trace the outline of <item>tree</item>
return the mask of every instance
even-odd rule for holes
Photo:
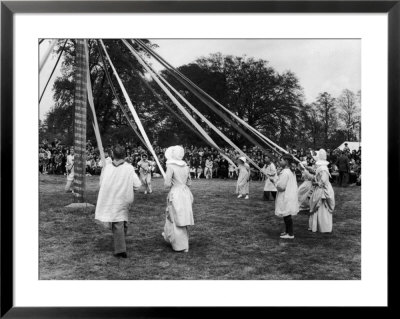
[[[299,130],[304,134],[300,135],[303,136],[302,142],[303,146],[311,144],[313,149],[316,149],[320,142],[320,137],[322,130],[323,125],[320,117],[316,103],[312,103],[310,104],[305,104],[301,112],[301,119],[299,125],[300,125]]]
[[[296,130],[300,107],[303,102],[303,96],[302,89],[295,74],[289,71],[279,74],[265,60],[246,57],[225,56],[220,53],[214,53],[196,60],[192,63],[180,67],[179,70],[206,92],[230,110],[249,124],[279,143],[293,142],[298,134]],[[203,114],[232,140],[239,145],[250,143],[230,125],[222,119],[192,94],[171,76],[167,72],[163,72],[163,76],[175,87]],[[219,142],[219,138],[212,133],[214,139]]]
[[[350,141],[356,136],[355,129],[355,125],[360,122],[360,106],[358,102],[358,98],[356,94],[351,91],[345,88],[342,93],[337,100],[337,105],[339,109],[339,118],[343,127],[347,134],[347,140]]]
[[[119,140],[126,139],[138,141],[132,130],[121,129],[126,133],[124,138],[115,132],[122,128],[128,128],[129,124],[119,107],[112,102],[115,98],[107,81],[105,71],[107,70],[111,75],[114,85],[117,89],[117,93],[121,101],[125,101],[109,65],[102,62],[97,45],[95,40],[88,40],[89,59],[90,63],[89,67],[95,107],[101,135],[106,139],[119,137]],[[63,61],[61,67],[62,76],[57,78],[53,86],[53,96],[54,104],[50,111],[47,115],[45,121],[47,125],[64,134],[64,139],[66,143],[71,143],[73,138],[74,97],[75,66],[75,40],[68,41],[63,53]],[[138,62],[133,58],[129,50],[118,40],[106,40],[104,42],[112,61],[118,72],[137,111],[143,122],[144,127],[148,129],[148,124],[152,125],[152,114],[145,114],[147,111],[147,103],[143,100],[144,92],[137,71],[143,72],[142,68]],[[91,123],[92,113],[88,110],[88,139],[95,140],[94,132]],[[56,54],[61,48],[64,41],[60,40],[59,46],[56,50]],[[141,51],[140,47],[135,47],[136,51]],[[150,41],[144,40],[147,44]]]
[[[322,127],[324,135],[324,147],[327,148],[328,144],[329,137],[332,132],[336,130],[337,126],[337,115],[335,103],[335,99],[327,92],[324,92],[319,94],[316,102],[316,106],[322,123]]]
[[[297,143],[304,135],[299,129],[302,125],[303,92],[295,73],[288,71],[279,74],[267,61],[244,56],[240,57],[215,53],[179,67],[180,71],[205,91],[242,119],[277,143],[282,145]],[[186,144],[204,145],[203,141],[175,115],[170,112],[144,83],[138,73],[144,74],[144,70],[120,40],[105,40],[105,46],[126,88],[134,106],[150,139],[166,146],[173,140]],[[131,141],[138,142],[122,112],[113,101],[115,97],[110,89],[105,73],[106,69],[112,75],[110,67],[102,61],[95,41],[89,40],[90,69],[95,107],[101,135],[104,139],[103,144]],[[72,143],[73,134],[74,80],[75,74],[74,67],[75,45],[73,39],[66,44],[62,66],[62,76],[56,79],[53,89],[54,104],[45,121],[48,127],[65,135],[64,143]],[[236,144],[240,146],[251,144],[247,139],[223,119],[221,118],[164,70],[161,74],[210,121]],[[149,86],[180,116],[184,116],[158,86],[154,81],[148,81]],[[219,136],[208,128],[196,115],[192,115],[220,146],[228,145]],[[113,75],[112,80],[117,90],[117,94],[121,101],[126,102]],[[95,140],[92,124],[88,126],[88,139]],[[88,111],[88,121],[91,122],[91,112]],[[243,125],[243,130],[254,137]]]

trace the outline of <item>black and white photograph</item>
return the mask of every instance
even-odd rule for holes
[[[38,165],[39,201],[39,280],[361,280],[361,190],[362,186],[361,95],[361,40],[334,38],[236,38],[167,39],[147,38],[106,38],[43,38],[38,41],[39,107],[38,111],[39,131]]]

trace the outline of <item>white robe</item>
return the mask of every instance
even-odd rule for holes
[[[151,182],[152,177],[151,174],[152,169],[153,171],[154,166],[154,162],[146,160],[141,160],[138,164],[140,180],[141,180],[142,184],[146,189],[147,190],[151,192],[152,191]]]
[[[249,186],[250,170],[250,166],[246,163],[243,165],[239,165],[238,168],[238,177],[236,189],[236,193],[240,194],[241,195],[248,195],[249,193]]]
[[[264,173],[266,175],[266,179],[264,189],[264,191],[277,191],[276,186],[275,188],[275,183],[278,177],[277,175],[277,171],[275,165],[272,163],[270,163],[265,169],[265,165],[261,172]]]
[[[117,167],[113,163],[105,166],[100,177],[100,187],[95,214],[95,219],[104,222],[114,222],[129,221],[128,214],[130,205],[134,202],[134,190],[140,187],[141,183],[134,170],[133,166],[125,162]]]
[[[275,215],[280,217],[284,217],[290,215],[295,215],[299,212],[298,195],[297,183],[295,174],[287,167],[280,172],[278,182],[277,180],[276,187],[278,192],[275,201]]]
[[[68,167],[72,167],[72,168],[69,173],[67,177],[67,180],[70,181],[74,180],[74,155],[68,155],[67,158],[66,165],[67,169]]]
[[[112,161],[111,157],[107,157],[106,159],[105,157],[105,166],[107,166],[107,165],[112,163]],[[100,167],[103,167],[103,163],[100,159],[99,164],[98,166]]]

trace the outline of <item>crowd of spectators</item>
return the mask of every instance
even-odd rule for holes
[[[227,161],[218,151],[209,147],[200,147],[192,145],[185,145],[185,159],[190,169],[192,179],[206,178],[237,179],[237,173],[234,166]],[[329,167],[333,182],[341,186],[345,186],[351,184],[361,185],[361,147],[357,150],[350,151],[346,144],[343,150],[338,149],[334,150],[327,149],[327,160],[330,162]],[[63,145],[59,140],[55,139],[50,143],[45,140],[39,145],[39,171],[43,174],[66,174],[66,158],[69,153],[70,146]],[[278,168],[279,154],[273,151],[265,153],[257,147],[249,147],[243,146],[242,151],[254,162],[262,169],[265,165],[264,160],[267,155]],[[101,174],[102,164],[98,149],[89,141],[87,141],[87,156],[86,169],[87,175],[97,175]],[[136,168],[142,154],[147,153],[149,161],[154,161],[153,156],[146,151],[142,146],[127,142],[123,144],[125,146],[126,154],[125,160]],[[286,150],[303,162],[307,162],[307,166],[312,167],[315,161],[313,156],[317,154],[311,149],[298,148],[286,146]],[[161,166],[166,169],[164,154],[167,149],[153,144],[153,148],[160,162]],[[251,180],[264,180],[264,175],[251,164]],[[224,148],[223,150],[226,155],[232,159],[237,159],[240,155],[234,148]],[[111,151],[113,145],[106,145],[105,150],[106,156],[112,156]],[[160,173],[156,164],[153,174],[157,177]],[[297,174],[300,179],[301,172],[299,169]]]

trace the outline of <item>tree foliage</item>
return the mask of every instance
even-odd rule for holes
[[[220,53],[215,53],[179,67],[179,71],[231,111],[262,133],[282,146],[293,145],[300,147],[335,147],[345,139],[350,140],[356,138],[355,129],[360,120],[360,103],[361,91],[356,94],[347,89],[336,99],[327,92],[322,92],[313,103],[305,103],[302,88],[296,75],[290,71],[279,73],[265,60],[242,56],[224,55]],[[107,50],[115,66],[150,139],[162,146],[174,144],[190,144],[205,145],[201,138],[193,132],[193,125],[183,123],[188,122],[177,108],[154,81],[145,76],[148,86],[143,81],[144,70],[120,40],[104,40]],[[90,70],[96,113],[104,145],[108,146],[116,142],[124,143],[128,141],[140,144],[123,113],[117,105],[106,76],[106,70],[110,74],[120,100],[125,103],[123,95],[108,63],[104,64],[99,53],[99,49],[95,40],[89,40]],[[62,136],[65,143],[72,144],[73,133],[75,75],[75,40],[70,40],[67,44],[63,55],[62,76],[56,79],[53,88],[54,104],[47,116],[44,123],[47,128],[47,134]],[[165,70],[159,73],[209,120],[235,143],[240,146],[250,144],[246,138],[204,104],[192,93]],[[218,135],[211,131],[189,108],[189,112],[220,146],[228,146]],[[94,132],[91,126],[92,114],[88,109],[88,139],[95,141]],[[138,47],[134,47],[143,57],[147,54]],[[167,104],[176,114],[172,113],[163,103]],[[153,45],[148,40],[144,40],[149,45]],[[61,49],[62,40],[57,51]]]

